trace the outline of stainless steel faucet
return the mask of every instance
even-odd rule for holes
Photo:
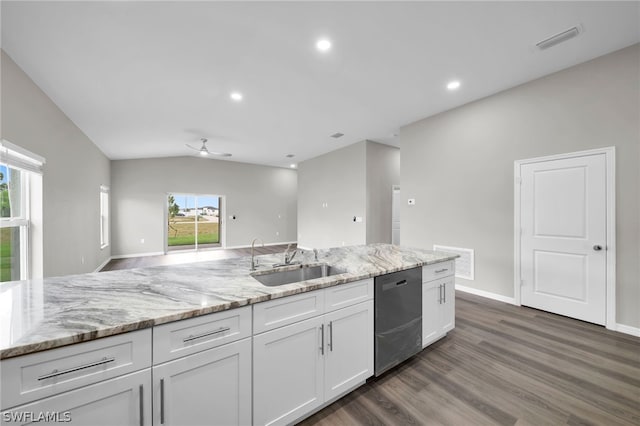
[[[257,241],[261,241],[259,242],[263,245],[261,246],[264,247],[264,243],[261,239],[257,238],[256,238],[252,241],[251,248],[251,271],[255,271],[258,263],[255,259],[254,252],[254,246],[256,242]]]
[[[318,262],[318,250],[314,248],[313,250],[314,254],[314,261],[317,262]]]
[[[289,244],[284,254],[284,264],[287,265],[291,264],[292,261],[298,252],[298,251],[302,251],[296,248],[293,251],[290,255],[291,244]]]

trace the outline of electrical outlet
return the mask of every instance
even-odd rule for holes
[[[143,238],[140,239],[140,244],[144,244],[145,243],[145,239]]]

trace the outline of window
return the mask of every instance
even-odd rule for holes
[[[184,194],[168,194],[168,204],[167,217],[168,221],[167,234],[167,251],[191,249],[196,250],[207,248],[220,247],[220,197],[216,195]]]
[[[42,277],[42,168],[44,159],[4,140],[0,144],[0,282]]]
[[[109,244],[109,238],[110,234],[109,229],[109,187],[102,185],[100,187],[100,243],[101,249],[106,248]]]

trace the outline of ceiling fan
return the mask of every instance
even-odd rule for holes
[[[201,138],[202,145],[200,148],[194,147],[188,144],[186,144],[187,147],[191,149],[199,152],[201,156],[212,156],[225,157],[229,157],[233,154],[227,153],[209,151],[206,145],[208,139],[204,138]]]

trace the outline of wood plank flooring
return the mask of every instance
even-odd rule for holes
[[[365,385],[304,421],[300,425],[520,425],[640,425],[640,338],[609,331],[602,327],[525,307],[518,307],[457,291],[456,300],[456,328],[446,337],[381,377],[369,380]]]
[[[251,256],[251,247],[246,248],[228,249],[215,249],[199,251],[186,251],[182,252],[176,251],[163,255],[138,257],[118,259],[114,259],[102,268],[100,272],[136,268],[177,264],[201,261],[224,259],[247,256]],[[272,245],[263,247],[259,246],[255,246],[255,254],[258,255],[284,252],[287,247],[286,243],[281,245]],[[291,247],[295,248],[297,244],[292,244]]]

